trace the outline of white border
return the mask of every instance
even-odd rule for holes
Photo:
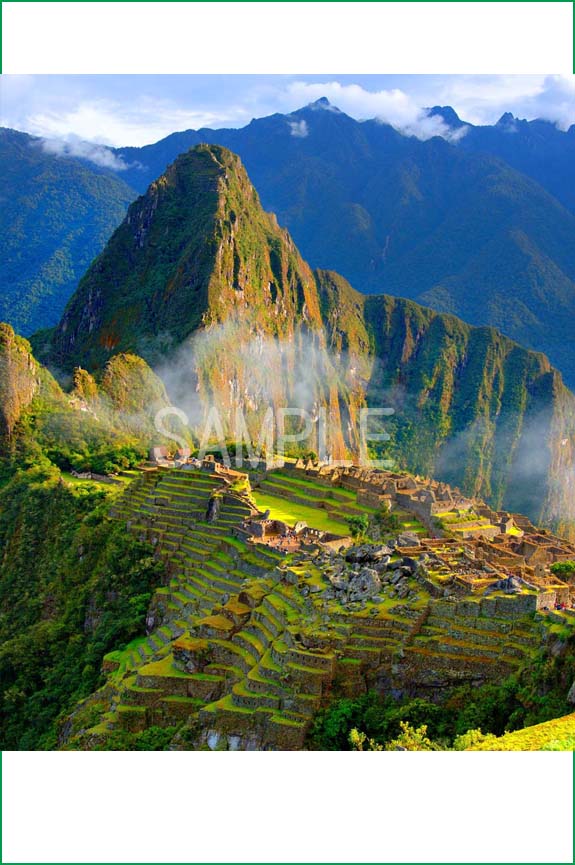
[[[570,862],[572,858],[572,754],[276,754],[8,753],[3,758],[3,862],[241,862],[278,861],[341,862]],[[3,71],[9,73],[440,73],[572,74],[572,5],[563,3],[330,3],[203,3],[13,3],[3,2]]]
[[[337,753],[171,753],[104,752],[91,754],[55,753],[4,755],[3,861],[16,863],[73,862],[320,862],[481,862],[560,863],[572,861],[572,758],[570,753]]]
[[[572,74],[573,5],[565,2],[437,2],[400,3],[354,2],[206,2],[22,3],[3,1],[3,72],[8,73],[236,73],[374,73],[474,73]]]

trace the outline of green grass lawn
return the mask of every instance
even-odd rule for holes
[[[310,506],[298,505],[286,499],[266,494],[256,489],[252,492],[254,500],[258,508],[262,511],[270,510],[270,518],[280,520],[291,526],[299,520],[304,520],[311,528],[343,535],[349,535],[349,529],[346,522],[332,518],[329,514],[320,508]]]
[[[120,488],[118,484],[103,482],[95,480],[78,478],[74,476],[69,472],[61,471],[61,475],[64,481],[75,486],[80,486],[88,484],[94,484],[101,488],[105,488],[109,490],[116,490]],[[122,482],[122,484],[128,484],[133,478],[119,477],[116,479]]]
[[[370,515],[376,513],[377,509],[364,505],[360,505],[357,501],[357,496],[355,492],[336,487],[330,487],[302,478],[295,478],[279,472],[273,472],[268,475],[267,481],[274,486],[274,490],[268,494],[272,495],[277,494],[280,498],[284,491],[300,497],[305,495],[306,490],[312,490],[323,493],[323,497],[310,496],[310,501],[320,503],[325,502],[334,513],[334,519],[347,524],[348,515],[341,510],[351,506],[359,513]]]
[[[347,490],[340,487],[332,487],[309,480],[302,477],[297,477],[280,472],[271,472],[268,479],[278,481],[285,485],[300,488],[309,488],[326,493],[326,499],[328,493],[332,490],[339,495],[347,499],[351,502],[355,502],[356,495],[353,491]]]

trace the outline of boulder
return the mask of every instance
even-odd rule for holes
[[[338,590],[342,590],[347,589],[349,581],[348,575],[343,572],[339,572],[328,576],[329,581],[334,588]]]
[[[403,567],[411,573],[415,573],[418,566],[418,562],[414,559],[408,556],[404,556],[401,563]]]
[[[377,562],[381,560],[386,556],[390,556],[392,551],[388,546],[376,544],[362,544],[348,548],[345,554],[346,561],[354,563],[362,563]]]
[[[359,572],[350,579],[348,593],[349,601],[360,601],[371,597],[379,593],[381,586],[381,580],[376,570],[364,566]]]
[[[402,547],[409,547],[420,546],[421,542],[417,534],[410,532],[404,532],[397,536],[397,546]]]

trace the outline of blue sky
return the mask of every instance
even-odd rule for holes
[[[335,105],[357,119],[378,117],[403,131],[423,137],[430,135],[422,109],[436,104],[453,106],[464,120],[475,123],[494,123],[505,110],[528,119],[539,117],[555,122],[563,129],[575,122],[575,77],[532,75],[328,75],[3,75],[0,80],[0,124],[50,139],[75,138],[114,146],[129,145],[139,146],[156,141],[173,131],[202,127],[243,126],[253,118],[277,112],[288,113],[324,95]]]

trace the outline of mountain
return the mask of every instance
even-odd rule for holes
[[[260,421],[268,407],[303,406],[317,419],[328,409],[331,453],[356,452],[359,409],[384,408],[390,441],[376,443],[369,455],[455,480],[468,491],[565,525],[574,512],[575,399],[543,355],[526,350],[492,328],[477,328],[402,298],[361,294],[334,271],[309,269],[287,232],[264,210],[238,157],[220,146],[202,144],[179,157],[135,204],[83,278],[57,328],[32,338],[37,353],[55,369],[53,376],[8,324],[0,324],[0,734],[2,747],[16,749],[303,748],[313,723],[316,747],[348,747],[348,730],[333,722],[353,700],[363,731],[369,716],[387,743],[402,720],[433,723],[442,737],[463,734],[469,746],[483,739],[476,727],[495,734],[568,711],[571,651],[566,613],[544,613],[556,592],[527,555],[556,543],[555,556],[569,552],[561,540],[544,534],[522,537],[512,520],[505,547],[461,538],[478,526],[497,532],[498,514],[467,513],[464,524],[443,523],[447,536],[385,563],[381,543],[404,544],[406,531],[426,533],[416,508],[436,485],[403,477],[415,489],[411,510],[375,508],[364,499],[376,490],[361,466],[349,469],[350,490],[334,465],[332,477],[293,467],[248,477],[182,469],[130,471],[161,438],[155,427],[158,411],[185,405],[195,446],[205,412],[218,407],[228,434],[236,407]],[[310,520],[300,548],[286,556],[283,537],[247,539],[246,523],[261,531],[261,514],[272,504],[283,521]],[[370,543],[337,551],[317,545],[318,531],[349,531],[361,521]],[[523,550],[513,571],[539,580],[539,594],[518,579],[500,580],[516,542]]]
[[[125,169],[118,173],[75,158],[47,155],[31,137],[6,131],[2,140],[5,163],[11,167],[3,258],[5,299],[0,315],[24,333],[55,323],[81,275],[125,212],[126,203],[148,187],[178,155],[201,142],[224,145],[241,157],[266,209],[275,212],[312,267],[335,268],[363,293],[387,293],[414,299],[439,311],[453,313],[472,324],[493,326],[530,348],[545,352],[575,387],[575,355],[569,325],[575,312],[574,127],[565,133],[546,121],[521,121],[506,113],[495,126],[474,126],[461,120],[449,105],[428,110],[453,132],[451,143],[438,137],[422,142],[376,120],[357,122],[323,99],[293,113],[256,119],[242,129],[188,130],[141,148],[118,148],[107,156]],[[52,178],[48,196],[38,189],[34,173]],[[96,220],[88,226],[86,214],[95,203]],[[47,201],[48,214],[33,205]],[[20,229],[7,231],[8,218]],[[21,203],[26,220],[15,212]],[[101,206],[112,198],[109,210]]]
[[[120,177],[107,169],[76,158],[58,156],[47,152],[39,139],[8,129],[0,129],[0,163],[2,167],[2,185],[0,196],[0,320],[8,321],[23,335],[55,324],[83,272],[103,247],[110,234],[123,218],[134,193]]]
[[[490,154],[506,161],[509,165],[535,180],[549,192],[571,212],[575,214],[575,124],[564,132],[553,123],[539,119],[529,121],[515,117],[509,112],[504,113],[496,124],[480,126],[462,122],[454,111],[448,107],[431,109],[440,113],[446,125],[454,129],[465,128],[465,134],[458,139],[458,147],[469,152]]]
[[[335,334],[352,348],[351,356],[361,355],[360,345],[368,343],[373,364],[366,392],[367,405],[392,407],[395,413],[384,422],[392,443],[390,452],[402,467],[427,475],[440,477],[475,496],[563,527],[570,532],[575,515],[573,492],[573,467],[575,460],[575,399],[544,355],[526,350],[491,327],[471,327],[454,316],[436,313],[413,302],[389,296],[363,296],[336,274],[319,272],[318,276],[326,324],[332,345]]]
[[[237,157],[222,148],[201,146],[181,156],[130,208],[123,223],[112,236],[103,254],[94,261],[72,298],[57,329],[53,345],[57,359],[68,366],[80,360],[91,367],[99,365],[111,352],[133,350],[154,362],[203,324],[215,325],[230,317],[253,317],[262,331],[283,337],[292,333],[294,320],[305,313],[312,328],[321,325],[313,277],[285,231],[279,228],[274,217],[262,211],[255,191]]]
[[[441,311],[452,313],[475,325],[492,325],[528,347],[546,352],[571,384],[575,384],[575,351],[569,333],[575,312],[575,219],[572,200],[575,133],[564,133],[544,121],[518,121],[506,116],[494,127],[475,127],[460,121],[452,108],[431,108],[450,128],[463,132],[453,144],[438,137],[425,141],[403,135],[377,120],[357,122],[322,99],[288,115],[277,114],[254,121],[244,128],[179,132],[145,148],[118,149],[116,155],[135,166],[124,173],[126,180],[141,191],[181,152],[201,141],[220,144],[235,151],[245,164],[266,208],[273,211],[289,230],[302,253],[313,266],[338,270],[361,292],[393,294],[410,298]]]
[[[159,436],[154,427],[155,412],[170,405],[163,384],[142,358],[128,354],[114,355],[96,377],[81,368],[76,368],[65,391],[48,370],[34,358],[28,341],[14,333],[10,325],[0,322],[0,485],[14,474],[16,469],[51,464],[64,471],[108,473],[138,465],[147,455],[148,446]]]
[[[338,418],[352,414],[363,400],[361,383],[338,393],[333,384],[337,376],[326,350],[318,294],[313,274],[273,215],[265,213],[238,157],[219,147],[202,145],[180,157],[129,209],[127,217],[83,278],[52,339],[52,361],[70,371],[77,363],[96,369],[117,351],[135,352],[157,366],[173,351],[201,328],[205,336],[188,356],[180,354],[177,363],[163,373],[171,382],[174,395],[186,390],[199,394],[204,406],[217,394],[217,402],[230,419],[237,403],[250,409],[270,402],[277,407],[302,399],[310,407],[316,403],[327,404]],[[335,446],[339,454],[345,449],[341,440]],[[299,366],[305,356],[305,371]]]
[[[475,328],[450,315],[440,314],[403,299],[359,294],[339,275],[325,271],[312,272],[299,254],[288,233],[264,212],[239,158],[220,146],[200,145],[179,158],[130,208],[126,218],[84,277],[52,336],[48,359],[59,368],[71,370],[79,364],[90,370],[100,370],[117,351],[140,354],[160,372],[175,405],[183,405],[198,426],[212,405],[223,411],[229,435],[236,407],[260,419],[269,406],[303,406],[315,413],[320,406],[328,407],[334,433],[331,455],[343,455],[346,448],[358,452],[358,411],[362,406],[393,407],[391,455],[403,466],[432,475],[439,474],[494,503],[549,519],[570,519],[574,512],[572,467],[575,402],[559,376],[542,354],[530,352],[491,328]]]

